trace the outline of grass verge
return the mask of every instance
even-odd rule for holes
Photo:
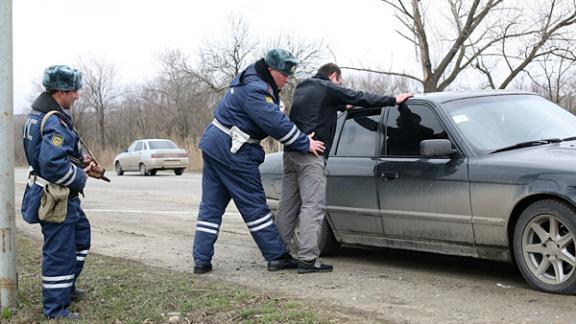
[[[273,296],[266,293],[224,283],[206,281],[200,276],[152,267],[124,259],[91,254],[78,283],[79,287],[87,291],[86,299],[71,306],[71,311],[81,312],[82,318],[81,323],[228,323],[232,322],[253,323],[326,323],[363,322],[360,318],[319,309],[308,302],[300,300]],[[19,287],[19,304],[15,312],[3,314],[0,323],[36,323],[44,321],[42,313],[41,272],[41,243],[20,235],[17,239],[17,260]]]

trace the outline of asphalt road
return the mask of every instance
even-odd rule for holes
[[[265,270],[265,263],[235,207],[231,204],[225,214],[213,261],[214,271],[204,276],[210,280],[222,280],[267,290],[274,294],[295,296],[317,304],[341,308],[352,313],[362,313],[377,322],[384,320],[401,323],[574,323],[576,316],[575,297],[547,294],[532,290],[513,266],[507,264],[457,257],[383,249],[366,249],[354,247],[342,247],[336,256],[323,259],[335,267],[334,272],[330,273],[300,275],[291,270],[270,273]],[[83,207],[92,225],[92,252],[136,260],[151,265],[191,272],[193,263],[191,253],[196,216],[201,196],[201,174],[187,173],[177,177],[171,172],[160,172],[155,177],[143,177],[134,173],[119,177],[110,173],[111,183],[90,179],[83,200]],[[26,169],[15,169],[17,207],[20,203],[26,180]],[[17,210],[17,227],[20,233],[40,237],[39,225],[24,224]]]

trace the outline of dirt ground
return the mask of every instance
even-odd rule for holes
[[[367,316],[376,322],[385,320],[395,323],[573,323],[576,316],[575,297],[547,294],[532,290],[512,265],[466,258],[383,249],[370,249],[346,246],[341,248],[335,256],[322,260],[334,265],[334,272],[298,275],[294,270],[267,272],[263,259],[234,206],[229,206],[224,218],[213,261],[214,270],[204,276],[209,280],[221,280],[266,290],[272,293],[302,298],[321,305],[328,305]],[[92,225],[92,252],[136,260],[150,265],[191,272],[193,264],[191,253],[196,215],[200,199],[200,175],[191,172],[179,177],[169,172],[160,172],[154,177],[141,177],[137,175],[113,176],[110,171],[111,184],[90,179],[83,202],[83,207]],[[40,237],[40,226],[24,224],[17,209],[17,229],[24,234]],[[25,183],[25,169],[16,169],[16,206],[19,207]]]

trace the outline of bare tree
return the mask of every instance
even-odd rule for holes
[[[96,122],[97,131],[96,142],[99,148],[105,149],[107,144],[106,131],[106,115],[113,107],[115,101],[118,97],[118,90],[116,86],[116,72],[114,66],[101,60],[92,59],[88,63],[82,62],[80,65],[83,72],[83,85],[82,94],[85,104],[90,108],[94,110],[96,117]]]
[[[343,67],[365,71],[369,71],[408,78],[421,83],[424,92],[443,91],[466,69],[474,69],[484,75],[492,88],[505,88],[537,58],[548,53],[563,51],[568,38],[569,29],[576,21],[576,6],[573,0],[539,0],[516,2],[517,7],[504,7],[504,0],[446,0],[442,2],[435,0],[432,8],[432,1],[408,0],[381,0],[395,10],[395,16],[405,29],[397,31],[400,35],[414,45],[421,69],[421,75],[392,71],[381,71],[351,67]],[[506,67],[502,76],[493,72],[503,70],[498,68],[502,61]],[[437,9],[436,15],[431,19],[433,9]]]

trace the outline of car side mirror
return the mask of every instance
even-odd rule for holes
[[[452,143],[447,139],[433,139],[429,140],[424,140],[420,142],[420,155],[430,157],[445,156],[449,156],[453,154]]]

